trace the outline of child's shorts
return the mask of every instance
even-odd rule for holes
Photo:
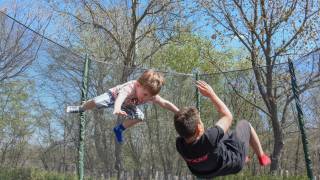
[[[98,109],[99,108],[114,108],[115,99],[110,91],[109,91],[94,98],[93,99]],[[125,111],[128,115],[128,117],[126,118],[131,119],[144,120],[144,114],[137,106],[131,105],[122,105],[121,110]]]

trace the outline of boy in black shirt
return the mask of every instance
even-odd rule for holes
[[[181,136],[176,139],[176,146],[177,150],[186,162],[191,172],[196,176],[200,178],[209,178],[238,173],[243,167],[248,158],[249,145],[252,147],[259,160],[260,164],[263,166],[269,165],[271,163],[270,159],[263,151],[257,135],[254,129],[249,122],[243,120],[237,123],[235,131],[234,133],[228,131],[232,123],[233,118],[231,113],[227,107],[219,98],[208,84],[203,81],[197,81],[197,87],[202,95],[209,98],[220,115],[220,118],[214,127],[205,130],[200,117],[199,113],[195,107],[187,107],[180,110],[174,117],[174,123],[177,133]]]

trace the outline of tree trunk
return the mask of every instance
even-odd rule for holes
[[[273,103],[270,103],[271,107],[271,118],[273,130],[274,140],[274,146],[272,156],[272,160],[270,168],[270,170],[272,173],[276,173],[274,172],[279,169],[279,164],[280,164],[279,160],[280,158],[281,152],[283,148],[284,143],[283,142],[283,132],[280,126],[280,124],[278,120],[277,112],[275,103],[271,102]]]
[[[115,146],[115,168],[117,171],[117,179],[119,180],[121,177],[121,172],[123,171],[122,156],[121,158],[122,150],[122,146],[118,143],[116,141]],[[121,83],[123,83],[127,81],[129,77],[133,70],[133,69],[134,68],[126,66],[131,62],[134,62],[130,60],[132,59],[131,58],[126,58],[125,62],[125,66],[123,68],[121,80]],[[117,124],[123,123],[122,122],[122,118],[118,117],[117,120]]]
[[[159,151],[159,155],[162,167],[163,168],[164,178],[167,179],[168,170],[167,169],[166,162],[165,158],[163,154],[163,149],[161,141],[161,137],[160,134],[161,134],[160,130],[160,126],[159,122],[160,122],[158,119],[158,110],[156,106],[153,106],[155,111],[155,121],[157,126],[155,132],[156,137],[157,139],[157,143],[156,141],[157,148]]]
[[[295,177],[297,174],[299,160],[299,156],[300,142],[300,137],[299,135],[298,139],[296,152],[295,156],[295,160],[294,173]]]
[[[319,148],[317,154],[318,152],[318,160],[319,174],[320,174],[320,150]],[[318,176],[320,177],[320,175]]]
[[[274,141],[274,145],[273,149],[271,167],[270,165],[270,170],[273,174],[279,167],[279,163],[281,152],[283,148],[283,131],[280,124],[278,117],[277,106],[276,91],[273,91],[273,73],[272,75],[273,70],[271,64],[271,60],[268,55],[266,58],[267,65],[268,65],[266,73],[259,69],[257,63],[258,61],[256,51],[253,47],[253,49],[251,52],[251,62],[252,64],[255,77],[258,87],[258,89],[267,108],[270,117],[273,130]],[[263,81],[263,74],[264,74],[266,82],[264,84]]]
[[[40,157],[41,161],[43,166],[46,171],[49,170],[49,165],[48,167],[47,161],[45,157],[47,156],[44,152]]]
[[[110,160],[107,153],[109,149],[107,146],[108,142],[107,144],[106,130],[103,128],[106,127],[102,124],[102,120],[103,112],[99,111],[97,112],[95,112],[93,116],[94,116],[95,121],[94,136],[95,146],[97,154],[99,158],[99,159],[103,161],[104,167],[106,170],[110,169]]]
[[[1,161],[0,165],[1,163],[1,166],[5,166],[6,156],[8,147],[9,147],[7,143],[6,145],[5,143],[4,148],[2,148]]]

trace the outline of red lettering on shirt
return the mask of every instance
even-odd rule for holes
[[[194,159],[190,159],[184,158],[184,160],[189,164],[196,164],[207,160],[208,158],[208,154],[205,155]]]

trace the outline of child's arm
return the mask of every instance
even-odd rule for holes
[[[174,104],[158,95],[154,98],[156,99],[153,101],[156,105],[157,104],[163,108],[167,109],[175,113],[177,113],[179,110]]]
[[[120,91],[115,101],[113,114],[118,115],[123,115],[127,116],[127,113],[126,112],[121,110],[121,107],[126,98],[127,98],[128,94],[126,91]]]
[[[217,126],[221,127],[224,131],[225,132],[229,129],[232,123],[233,117],[227,106],[224,103],[215,93],[211,87],[212,86],[208,85],[205,81],[197,81],[196,85],[202,95],[208,97],[211,101],[214,106],[219,113],[220,114],[220,118],[216,124]]]

